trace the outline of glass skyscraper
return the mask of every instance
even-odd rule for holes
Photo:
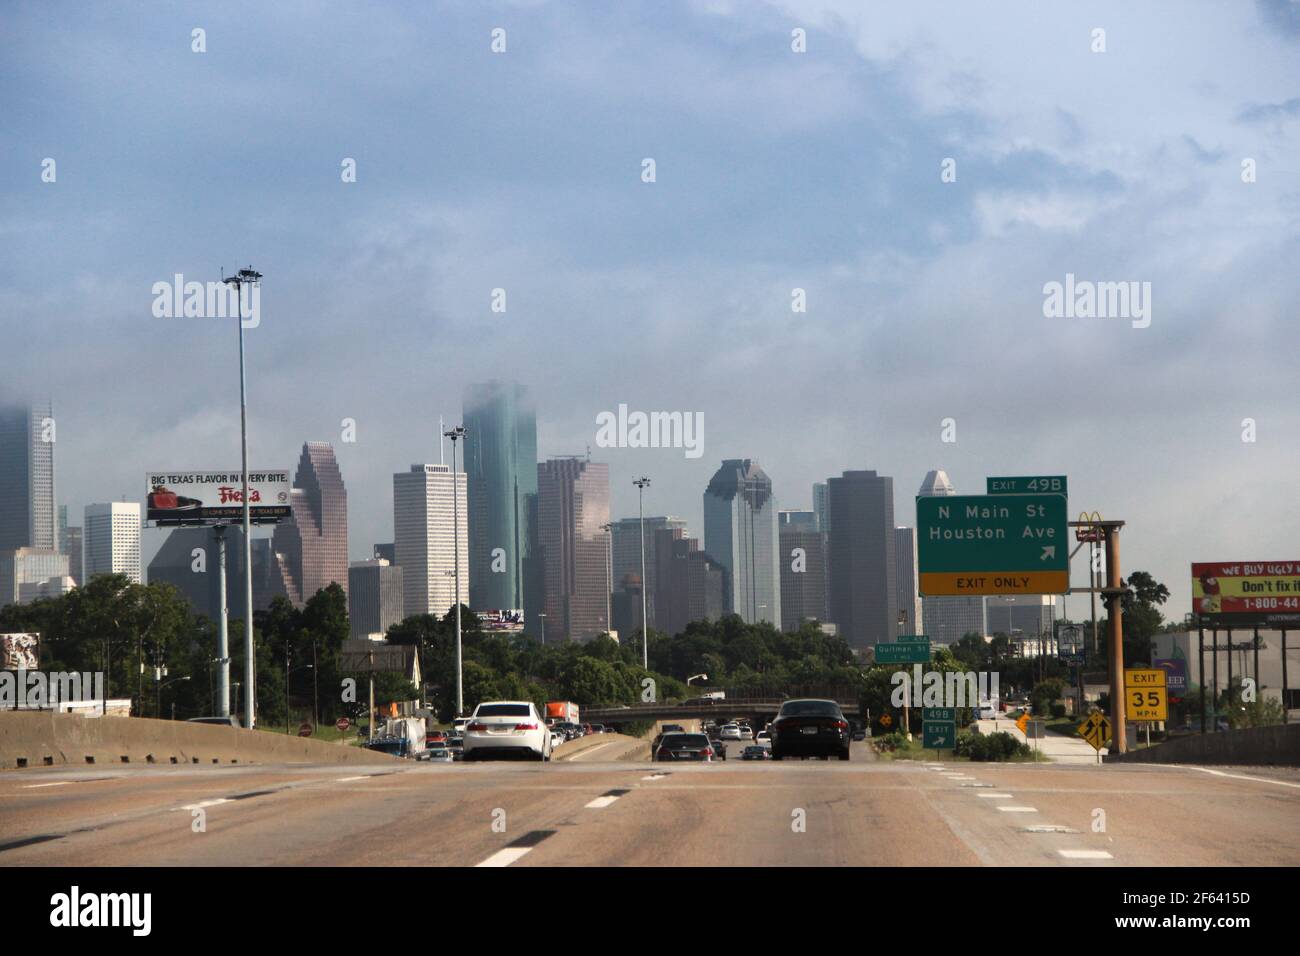
[[[463,444],[468,499],[469,605],[476,610],[537,610],[540,595],[535,592],[533,552],[537,545],[536,502],[538,487],[536,412],[523,386],[511,383],[491,382],[469,385],[464,395],[462,420],[467,432]]]
[[[11,405],[0,408],[0,551],[28,548],[54,550],[58,549],[54,464],[54,431],[51,405],[48,401],[27,406]]]
[[[301,607],[321,589],[337,582],[346,593],[348,581],[347,493],[332,445],[324,442],[309,442],[304,444],[291,491],[292,518],[276,525],[273,537],[273,548],[281,569],[283,587],[295,607]]]
[[[755,461],[748,459],[730,459],[724,461],[709,483],[703,497],[705,551],[726,570],[729,584],[728,610],[737,614],[747,623],[767,621],[779,627],[781,623],[781,603],[777,509],[770,479]]]

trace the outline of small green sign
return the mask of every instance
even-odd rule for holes
[[[928,708],[923,708],[922,714],[923,720],[927,722],[931,721],[952,722],[956,721],[956,708]]]
[[[1017,477],[988,477],[986,486],[988,495],[1007,494],[1056,494],[1067,495],[1067,476],[1019,476]]]
[[[875,647],[875,663],[927,663],[930,659],[930,645],[928,640],[923,643],[918,642],[878,643]]]
[[[929,641],[929,637],[926,635],[900,635],[895,639],[899,642],[907,642],[916,643]]]
[[[923,724],[923,745],[925,749],[951,749],[955,746],[956,730],[955,723],[944,721],[933,721],[925,720]]]

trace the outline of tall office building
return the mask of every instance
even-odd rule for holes
[[[986,598],[986,634],[1005,634],[1019,641],[1026,640],[1033,641],[1053,635],[1056,601],[1056,595],[991,595]]]
[[[68,573],[79,586],[83,581],[83,561],[82,530],[81,526],[68,526],[67,505],[58,506],[59,521],[58,550],[69,556],[69,569]]]
[[[841,635],[853,648],[866,648],[878,642],[894,640],[898,633],[898,614],[892,478],[877,475],[876,471],[847,471],[828,481],[828,514],[830,526],[828,545],[830,576],[830,614]]]
[[[911,634],[925,634],[922,606],[918,591],[917,562],[917,546],[915,528],[897,527],[895,531],[895,553],[896,581],[898,593],[897,604],[900,615],[906,614],[905,620],[901,621],[902,633]]]
[[[813,510],[816,516],[818,530],[824,533],[829,533],[828,504],[828,487],[826,483],[813,483]]]
[[[0,551],[0,607],[10,604],[26,603],[38,597],[55,596],[66,591],[65,580],[68,576],[68,556],[54,549],[44,548],[19,548]]]
[[[148,583],[165,582],[178,588],[195,612],[216,621],[221,611],[219,556],[214,528],[172,528],[147,567]],[[252,540],[253,578],[253,598],[255,610],[266,610],[275,596],[288,597],[278,563],[272,550],[272,539],[265,537]],[[226,526],[226,607],[229,621],[244,619],[245,591],[243,533],[241,525]]]
[[[729,586],[727,608],[748,623],[766,621],[780,626],[782,620],[777,506],[770,479],[752,459],[729,459],[724,461],[709,483],[703,497],[705,550],[726,570]]]
[[[726,612],[726,573],[720,564],[699,548],[699,539],[685,537],[678,528],[663,528],[655,532],[656,578],[657,595],[655,602],[658,615],[654,627],[670,635],[680,635],[692,621],[717,620]],[[638,619],[635,630],[641,629]]]
[[[295,607],[301,607],[321,589],[337,582],[346,592],[348,577],[347,493],[333,448],[328,442],[306,442],[303,447],[291,491],[291,517],[275,526],[272,542],[281,571],[284,590]]]
[[[373,547],[373,558],[386,560],[391,564],[396,565],[396,560],[395,545],[391,542],[385,543],[376,543]],[[462,573],[465,573],[465,569],[462,569]]]
[[[932,644],[954,644],[968,633],[986,634],[984,598],[980,596],[932,596],[922,598],[922,617],[925,627],[925,633],[930,637]],[[931,470],[926,475],[918,491],[920,497],[956,495],[955,488],[943,470]]]
[[[478,610],[537,610],[540,594],[534,592],[528,569],[536,568],[532,556],[538,540],[534,519],[538,489],[538,466],[535,410],[523,386],[511,383],[491,382],[467,387],[463,402],[463,423],[467,431],[462,447],[468,484],[469,544],[469,605]]]
[[[88,581],[100,574],[124,574],[134,583],[142,583],[141,544],[141,508],[139,502],[110,502],[86,505],[84,516],[84,572]]]
[[[377,558],[352,563],[349,568],[348,607],[351,638],[365,638],[373,634],[386,634],[389,627],[402,621],[404,617],[404,573],[401,567],[390,565],[386,560]]]
[[[470,598],[468,573],[469,567],[470,541],[468,529],[467,476],[463,471],[453,474],[451,464],[413,464],[408,471],[393,475],[394,527],[394,563],[402,568],[403,612],[405,616],[429,614],[439,618],[455,607],[457,560],[459,564],[461,604],[469,605]],[[503,559],[501,575],[508,573]]]
[[[560,640],[588,640],[611,628],[607,616],[611,596],[607,559],[608,539],[602,525],[609,523],[609,465],[576,458],[557,458],[538,464],[539,539],[543,581],[544,638],[548,643]]]
[[[639,595],[641,575],[641,534],[639,517],[619,519],[611,524],[611,557],[613,589],[617,591],[625,590],[628,582],[634,581]],[[657,590],[657,553],[658,531],[671,530],[676,533],[667,540],[686,535],[686,520],[669,516],[646,516],[645,521],[645,574],[647,593],[647,617],[650,628],[659,628],[656,614]],[[638,606],[637,612],[636,631],[640,630],[640,610]]]
[[[781,522],[779,526],[782,629],[786,631],[796,631],[803,620],[825,622],[829,620],[827,604],[828,578],[826,536],[818,530],[814,512],[784,512],[780,513]]]
[[[58,546],[56,521],[54,455],[55,436],[51,403],[43,402],[29,406],[11,405],[0,408],[0,551],[28,548],[55,550]]]

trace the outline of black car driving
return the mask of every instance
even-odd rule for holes
[[[820,757],[828,759],[834,755],[843,760],[850,760],[850,727],[839,704],[831,700],[813,699],[786,700],[770,727],[772,759],[779,760],[788,757]]]

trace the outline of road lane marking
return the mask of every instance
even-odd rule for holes
[[[1038,812],[1036,808],[1024,806],[998,806],[996,809],[1002,812],[1013,812],[1017,813]]]
[[[1062,849],[1057,851],[1061,857],[1068,859],[1114,859],[1109,852],[1100,850],[1070,850]]]
[[[619,797],[602,796],[592,800],[585,805],[585,808],[603,808],[608,806],[615,802]]]
[[[22,789],[33,789],[62,786],[70,784],[73,781],[61,781],[59,782],[54,782],[31,785],[24,785]]]
[[[557,831],[549,830],[530,831],[479,863],[475,867],[507,867],[523,857],[543,841],[553,835]]]
[[[996,792],[992,793],[982,793],[976,794],[977,797],[983,799],[1001,799],[1012,798],[1013,795],[1009,793],[1001,793]]]
[[[1234,774],[1207,768],[1186,766],[1185,768],[1218,776],[1255,782],[1260,782],[1300,789],[1300,784],[1239,774]]]
[[[1057,825],[1035,825],[1020,828],[1020,832],[1033,833],[1078,833],[1079,831],[1065,826]]]
[[[185,805],[179,808],[181,810],[192,811],[231,802],[228,798],[215,798],[188,805]]]
[[[335,782],[351,782],[364,780],[368,780],[372,775],[361,775],[359,776],[353,776],[342,778],[337,778]]]
[[[654,775],[645,776],[640,779],[644,780],[657,780],[662,779],[668,775],[665,774],[652,774]]]
[[[975,783],[967,782],[963,782],[960,786],[964,788],[991,788],[994,786],[988,783],[974,782]]]

